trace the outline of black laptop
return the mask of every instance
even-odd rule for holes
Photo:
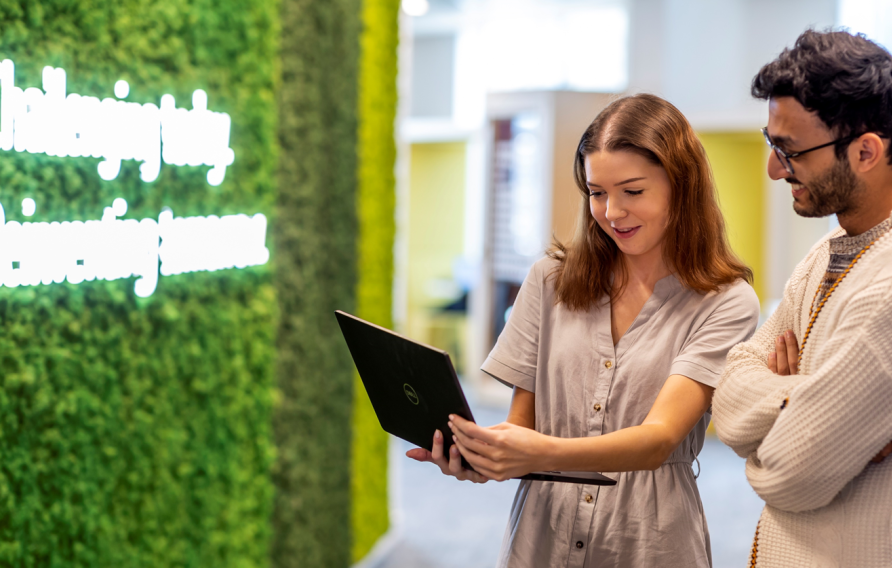
[[[448,354],[444,351],[415,342],[386,329],[341,311],[335,311],[337,319],[357,369],[382,427],[387,432],[431,451],[434,432],[438,429],[444,433],[444,450],[447,454],[452,442],[448,425],[448,414],[456,414],[470,421],[474,420]],[[596,485],[615,485],[616,481],[600,474],[591,472],[534,472],[520,478],[534,480],[577,483]],[[471,470],[470,465],[462,458],[463,466]]]

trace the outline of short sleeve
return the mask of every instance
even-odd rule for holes
[[[753,334],[758,323],[759,311],[759,301],[753,289],[746,282],[740,281],[718,293],[716,298],[717,302],[708,303],[715,307],[696,329],[689,335],[680,352],[671,365],[670,375],[681,375],[714,388],[718,385],[720,377],[725,365],[728,352],[736,345],[749,339]]]
[[[505,326],[499,337],[495,346],[481,367],[483,371],[508,386],[516,386],[534,393],[538,360],[539,332],[541,313],[541,301],[546,272],[545,265],[551,259],[543,259],[536,263],[528,274],[520,289]]]

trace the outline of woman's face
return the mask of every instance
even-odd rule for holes
[[[668,177],[664,169],[636,153],[624,151],[612,152],[602,151],[587,155],[585,159],[585,172],[590,196],[589,200],[591,213],[604,232],[612,238],[623,253],[632,256],[653,254],[660,255],[663,238],[668,225],[671,187]]]

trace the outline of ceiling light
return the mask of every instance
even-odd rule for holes
[[[429,10],[430,6],[428,0],[402,0],[402,8],[405,13],[410,16],[417,17],[425,15]]]

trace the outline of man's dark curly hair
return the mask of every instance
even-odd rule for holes
[[[882,47],[866,38],[863,34],[853,35],[844,31],[824,31],[806,30],[796,41],[793,49],[786,49],[773,61],[764,66],[753,79],[751,92],[754,97],[766,100],[773,97],[792,96],[808,110],[816,112],[820,119],[839,137],[873,132],[884,138],[892,138],[892,55]],[[839,159],[845,154],[845,148],[838,144],[835,151]],[[892,165],[892,144],[886,154]]]

